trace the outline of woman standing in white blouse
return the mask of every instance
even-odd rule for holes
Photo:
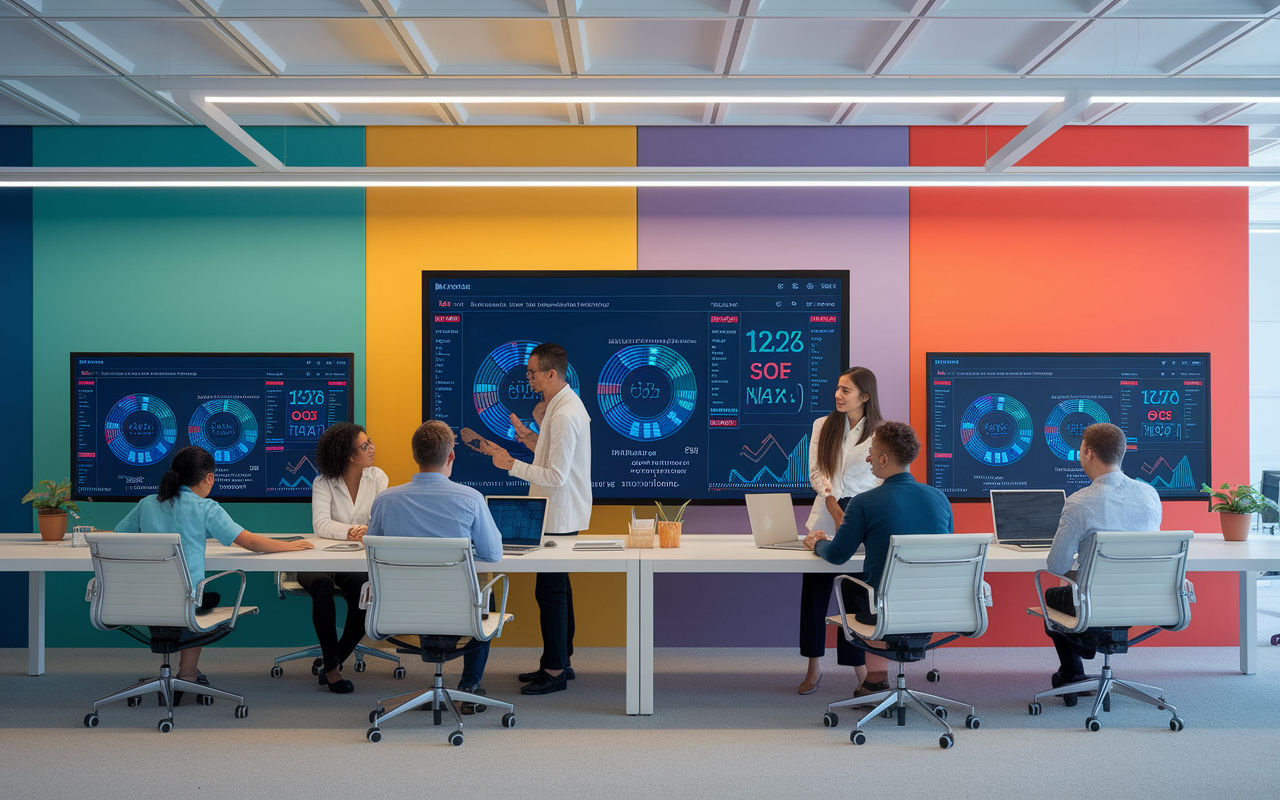
[[[851,497],[879,485],[880,481],[872,475],[866,459],[875,427],[882,421],[878,399],[876,377],[868,368],[852,367],[839,375],[833,412],[815,421],[810,439],[809,466],[811,484],[818,495],[806,525],[807,530],[836,531],[843,519],[843,510]],[[815,692],[821,679],[820,658],[825,654],[826,620],[835,574],[806,572],[803,576],[800,615],[800,651],[809,660],[807,673],[798,690],[801,695]],[[861,685],[866,676],[865,653],[839,637],[837,641],[838,664],[853,667]]]
[[[376,496],[388,486],[388,476],[374,465],[375,447],[362,426],[351,423],[338,423],[326,429],[317,446],[318,476],[312,486],[313,529],[318,536],[331,539],[360,541],[367,530],[371,507]],[[365,635],[365,612],[359,608],[359,593],[367,577],[365,573],[305,573],[298,573],[297,580],[313,597],[313,622],[323,656],[319,682],[334,693],[350,693],[354,688],[352,682],[342,677],[340,667]],[[335,587],[339,589],[346,600],[347,614],[341,638],[337,634],[336,624]]]

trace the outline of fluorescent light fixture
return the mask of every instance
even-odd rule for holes
[[[964,104],[987,103],[1051,104],[1065,100],[1062,96],[993,95],[980,96],[960,95],[764,95],[744,96],[718,95],[622,96],[360,96],[296,95],[273,96],[252,95],[248,96],[207,96],[203,99],[208,103],[267,104],[287,104],[316,103],[339,105],[372,104],[430,104],[447,103],[471,105],[480,104],[561,104],[578,103],[601,104],[695,104],[721,103],[778,104],[858,103],[877,104]]]
[[[1280,187],[1280,180],[1240,180],[1236,181],[1184,179],[1176,182],[1134,179],[1067,181],[1049,178],[1024,180],[1006,179],[976,180],[902,179],[860,180],[756,179],[738,181],[719,179],[674,179],[647,181],[619,179],[592,181],[577,179],[553,179],[521,180],[515,179],[399,180],[372,177],[347,181],[324,180],[310,181],[291,180],[259,181],[241,179],[224,181],[200,180],[162,181],[148,178],[95,181],[74,179],[43,181],[0,178],[0,188],[444,188],[900,188],[907,187],[952,188],[1215,188]]]
[[[1179,104],[1245,104],[1280,103],[1280,96],[1092,96],[1092,103],[1150,103]]]

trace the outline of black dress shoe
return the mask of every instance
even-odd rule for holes
[[[536,671],[518,674],[518,681],[526,683],[532,682],[547,674],[544,670],[540,668]],[[567,667],[562,674],[566,680],[574,680],[576,676],[572,667]]]
[[[1086,675],[1080,675],[1067,680],[1063,680],[1059,672],[1056,672],[1051,675],[1051,683],[1053,689],[1062,686],[1088,679]],[[1078,701],[1078,694],[1074,693],[1061,695],[1065,707],[1073,707],[1077,705]]]
[[[567,671],[557,676],[552,676],[545,672],[537,679],[528,683],[520,689],[522,695],[543,695],[567,689]]]
[[[345,678],[337,681],[331,682],[327,680],[326,674],[322,672],[320,675],[320,684],[327,687],[331,692],[339,694],[347,694],[354,692],[354,686],[352,682]]]

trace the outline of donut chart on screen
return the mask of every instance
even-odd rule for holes
[[[473,401],[477,412],[488,429],[497,436],[512,441],[517,441],[510,417],[517,409],[526,413],[516,413],[522,423],[536,433],[539,429],[531,414],[532,407],[538,402],[538,395],[530,389],[525,373],[531,352],[540,342],[528,340],[512,340],[496,347],[485,356],[477,370],[473,383]],[[578,377],[571,363],[567,370],[566,380],[571,390],[580,395]]]
[[[697,398],[697,384],[690,365],[677,351],[663,345],[635,345],[615,352],[602,367],[597,387],[597,399],[607,424],[620,435],[636,441],[649,441],[665,438],[680,429],[691,417]]]
[[[244,403],[234,399],[209,400],[196,408],[189,423],[188,432],[192,444],[203,448],[212,454],[217,464],[232,464],[242,459],[252,451],[258,437],[258,423],[252,412]]]
[[[970,404],[961,418],[960,435],[963,446],[975,459],[987,464],[999,465],[1015,463],[1028,452],[1033,438],[1031,417],[1024,405],[1013,397],[1003,394],[988,394],[979,397]]]
[[[1080,437],[1087,426],[1094,423],[1105,423],[1110,422],[1109,414],[1096,402],[1088,399],[1070,399],[1062,402],[1055,406],[1047,418],[1044,429],[1046,442],[1053,454],[1064,461],[1075,462],[1079,459],[1079,451],[1064,440],[1064,433],[1069,436]]]
[[[176,417],[171,409],[165,402],[150,394],[138,393],[124,396],[114,404],[106,416],[103,427],[105,440],[110,450],[121,460],[130,464],[149,464],[161,461],[175,446],[177,432]]]

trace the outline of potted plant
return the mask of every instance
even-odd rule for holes
[[[71,482],[67,479],[57,483],[47,480],[39,481],[40,485],[44,487],[43,491],[33,489],[22,498],[23,503],[31,502],[38,514],[37,520],[42,540],[49,542],[61,541],[65,536],[68,526],[68,514],[80,519],[78,504],[70,499]]]
[[[669,507],[664,508],[660,502],[656,502],[658,519],[656,523],[660,548],[679,548],[682,525],[682,517],[685,509],[692,500],[686,502],[677,509]]]
[[[1244,541],[1248,537],[1252,514],[1266,509],[1277,510],[1277,504],[1263,495],[1259,489],[1247,484],[1233,485],[1224,482],[1218,491],[1203,483],[1201,492],[1209,494],[1218,502],[1211,503],[1210,510],[1219,512],[1222,532],[1225,540],[1232,541]]]

